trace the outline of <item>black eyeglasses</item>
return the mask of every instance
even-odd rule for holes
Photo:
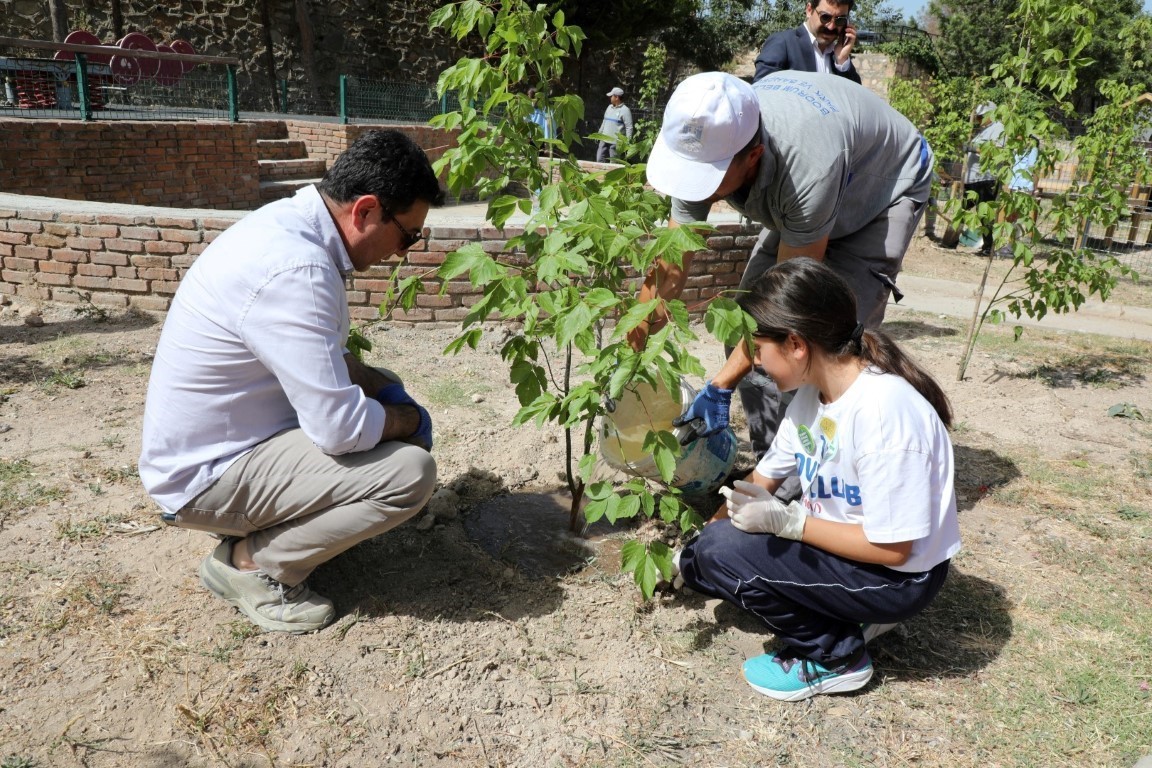
[[[425,237],[421,231],[413,232],[406,229],[394,216],[392,220],[402,235],[401,246],[399,250],[408,250]]]
[[[826,26],[830,21],[834,21],[834,26],[837,28],[846,27],[848,20],[848,15],[836,15],[825,12],[818,12],[819,21],[822,26]]]

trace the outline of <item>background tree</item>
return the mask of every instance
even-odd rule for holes
[[[989,117],[1003,125],[1002,139],[979,145],[980,168],[995,177],[1001,188],[998,198],[962,209],[960,198],[948,201],[947,212],[958,230],[992,231],[995,243],[983,276],[986,281],[997,249],[1009,251],[1013,262],[985,304],[983,282],[978,290],[966,347],[957,375],[962,378],[983,323],[1014,317],[1042,318],[1048,313],[1074,312],[1092,294],[1106,301],[1118,278],[1134,272],[1110,254],[1090,248],[1093,226],[1106,230],[1127,214],[1127,191],[1136,180],[1152,178],[1149,157],[1137,140],[1147,123],[1140,115],[1139,88],[1105,79],[1094,81],[1101,103],[1070,142],[1068,124],[1076,114],[1076,99],[1083,86],[1079,77],[1096,63],[1087,55],[1104,28],[1095,12],[1098,3],[1069,0],[1018,0],[1008,20],[1018,39],[990,69],[987,77],[972,78],[972,87],[957,87],[960,103],[944,104],[941,111],[961,115],[977,101],[991,100],[998,104]],[[1037,149],[1035,165],[1025,171],[1033,180],[1050,176],[1057,163],[1071,159],[1078,171],[1069,188],[1045,200],[1024,189],[1010,187],[1021,157]]]
[[[1149,18],[1143,11],[1141,0],[1084,0],[1080,5],[1095,18],[1093,34],[1080,53],[1083,63],[1076,75],[1076,85],[1068,100],[1077,112],[1088,114],[1101,102],[1099,82],[1110,79],[1149,89],[1152,85],[1152,74],[1147,70]],[[939,36],[935,42],[945,76],[985,78],[996,64],[1016,52],[1026,32],[1017,13],[1019,2],[1000,0],[931,0],[926,12]],[[1076,44],[1077,29],[1057,22],[1057,12],[1063,4],[1054,4],[1046,18],[1042,9],[1035,23],[1048,26],[1046,36],[1055,50],[1070,51]]]

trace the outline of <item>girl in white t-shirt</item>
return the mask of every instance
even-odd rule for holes
[[[942,587],[950,560],[960,548],[953,478],[950,405],[940,386],[886,335],[857,323],[854,295],[842,278],[821,262],[797,257],[771,268],[739,302],[755,322],[755,361],[783,391],[796,391],[771,448],[748,478],[722,490],[727,506],[678,557],[681,576],[691,589],[731,601],[758,616],[785,643],[785,649],[746,660],[744,677],[759,693],[790,702],[817,694],[855,690],[869,682],[873,671],[865,641],[922,611]],[[772,494],[789,475],[801,479],[802,499],[785,505]]]

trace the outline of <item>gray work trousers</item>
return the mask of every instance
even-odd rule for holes
[[[252,559],[262,571],[289,587],[302,583],[316,567],[364,540],[386,532],[416,514],[433,494],[437,470],[432,456],[422,448],[399,441],[382,442],[371,450],[334,456],[323,453],[300,429],[289,429],[274,435],[234,462],[220,479],[177,512],[173,525],[248,539]]]
[[[895,282],[906,251],[926,205],[902,197],[861,230],[829,241],[825,257],[826,264],[843,277],[852,289],[857,301],[857,319],[868,328],[876,328],[882,323],[890,293],[890,287],[872,272],[879,272]],[[747,418],[752,449],[757,459],[767,453],[792,393],[781,393],[772,380],[755,367],[736,387]],[[759,277],[776,264],[780,237],[775,230],[763,229],[752,251],[739,285],[741,291],[749,290]],[[792,497],[798,496],[797,484],[781,495]]]

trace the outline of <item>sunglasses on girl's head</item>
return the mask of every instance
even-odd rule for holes
[[[821,25],[827,25],[830,21],[834,21],[834,26],[837,28],[841,28],[846,26],[848,21],[848,15],[836,15],[825,12],[818,12],[819,21]]]

